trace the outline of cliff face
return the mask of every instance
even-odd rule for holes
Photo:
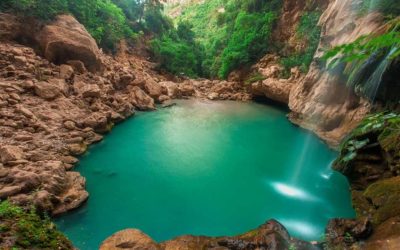
[[[354,95],[351,90],[345,86],[345,78],[342,72],[330,72],[324,69],[321,59],[325,51],[335,46],[351,42],[363,35],[371,33],[379,27],[381,23],[381,16],[377,13],[371,13],[365,16],[360,17],[358,12],[360,1],[346,0],[331,0],[327,8],[320,19],[320,24],[322,28],[321,40],[313,62],[309,71],[305,78],[296,84],[290,93],[289,104],[291,112],[290,117],[292,121],[302,126],[313,130],[320,136],[332,144],[337,144],[347,133],[351,131],[370,110],[370,106],[368,102]]]

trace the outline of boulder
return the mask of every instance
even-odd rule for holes
[[[66,63],[74,69],[74,71],[75,71],[81,74],[85,73],[87,71],[85,66],[83,62],[79,60],[68,60]]]
[[[135,78],[136,77],[131,74],[127,73],[123,73],[117,77],[116,78],[113,84],[115,89],[120,90],[121,90],[125,89],[128,85],[132,83],[132,82]]]
[[[290,92],[295,85],[295,84],[284,79],[267,78],[266,80],[254,83],[251,86],[251,91],[254,96],[264,96],[274,101],[280,102],[281,103],[288,104]]]
[[[56,84],[50,84],[52,83],[42,81],[35,84],[34,89],[35,90],[35,94],[42,98],[46,100],[53,100],[60,96],[62,96],[61,95],[63,91],[61,87],[60,89],[60,86]]]
[[[75,18],[69,15],[58,15],[56,20],[43,28],[39,35],[39,43],[44,55],[46,59],[57,64],[65,63],[71,60],[81,60],[89,71],[94,72],[102,70],[103,66],[100,57],[100,51],[95,41],[86,30],[84,26],[79,23]]]
[[[70,65],[62,64],[60,67],[60,78],[65,79],[71,79],[73,77],[74,73],[74,69]]]
[[[131,90],[131,92],[129,96],[129,100],[128,101],[138,109],[141,110],[145,111],[148,110],[154,110],[155,108],[154,100],[143,91],[143,90],[136,86],[134,86]]]
[[[9,162],[16,161],[23,159],[23,152],[19,147],[13,146],[3,146],[1,147],[0,148],[0,156],[1,162],[5,164]]]
[[[157,250],[161,249],[156,242],[152,240],[149,236],[138,230],[134,229],[127,229],[116,233],[111,236],[102,243],[99,250],[118,250],[122,249],[131,250]]]
[[[101,96],[101,92],[99,86],[95,84],[88,84],[84,86],[82,90],[82,96],[85,98],[91,97],[94,98],[99,98]]]
[[[145,80],[144,87],[144,88],[147,94],[151,97],[156,100],[162,95],[163,95],[163,89],[160,84],[153,80],[154,79],[149,78]]]
[[[167,93],[166,94],[171,98],[178,98],[180,95],[180,91],[177,84],[175,82],[167,81],[166,81],[158,83],[164,88],[165,88]]]
[[[193,96],[195,93],[195,88],[193,87],[194,86],[188,83],[184,83],[186,84],[181,84],[179,87],[180,92],[182,96],[187,97]]]
[[[83,126],[93,128],[96,132],[100,133],[104,133],[109,131],[111,127],[108,121],[107,115],[104,114],[100,112],[95,112],[90,115],[83,120]]]

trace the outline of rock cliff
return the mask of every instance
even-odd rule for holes
[[[381,25],[381,16],[377,13],[371,13],[365,16],[360,16],[359,11],[361,2],[349,0],[332,0],[321,17],[319,24],[322,28],[321,41],[313,62],[309,71],[305,78],[298,82],[290,93],[289,103],[289,107],[291,111],[290,118],[293,122],[297,123],[302,126],[313,130],[324,139],[332,144],[336,144],[357,125],[370,109],[368,102],[357,96],[349,89],[345,85],[346,78],[342,72],[331,72],[325,69],[321,58],[325,51],[331,48],[345,43],[349,43],[361,36],[374,32]]]

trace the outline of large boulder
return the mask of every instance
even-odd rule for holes
[[[251,91],[254,96],[264,96],[271,100],[286,104],[288,104],[289,100],[289,97],[291,89],[295,86],[295,83],[289,82],[288,80],[284,79],[268,78],[268,79],[254,83],[251,86]]]
[[[100,112],[96,112],[91,114],[82,121],[84,127],[88,127],[93,128],[96,132],[100,133],[104,133],[109,131],[113,125],[108,122],[108,119],[107,115]]]
[[[150,110],[154,110],[155,108],[154,99],[147,95],[143,90],[136,86],[132,87],[132,88],[130,92],[129,99],[128,101],[138,109],[143,111]]]
[[[114,234],[104,241],[100,247],[100,250],[117,250],[121,249],[138,250],[156,250],[160,249],[156,242],[152,240],[149,236],[138,230],[134,229],[128,229],[121,231]]]
[[[147,94],[153,98],[153,99],[158,100],[158,99],[162,94],[163,96],[163,89],[161,85],[152,79],[150,78],[149,78],[145,81],[144,88]]]
[[[95,41],[87,31],[84,26],[79,23],[75,18],[69,15],[59,15],[54,22],[44,27],[40,33],[39,38],[39,44],[43,51],[45,58],[54,63],[59,64],[65,63],[71,60],[78,60],[83,62],[89,71],[94,72],[101,70],[103,68],[100,56],[100,51]]]

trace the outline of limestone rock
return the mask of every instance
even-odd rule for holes
[[[143,91],[143,90],[136,86],[134,86],[131,90],[131,92],[129,98],[130,103],[140,110],[146,111],[147,110],[154,110],[155,108],[154,100]]]
[[[61,202],[55,209],[53,212],[54,215],[60,214],[74,209],[78,207],[88,199],[89,195],[85,188],[86,181],[84,177],[83,177],[77,172],[67,172],[68,189],[66,193],[62,194],[60,198]]]
[[[286,229],[281,224],[274,220],[270,220],[258,228],[242,235],[230,237],[215,237],[195,236],[187,235],[178,237],[174,239],[157,244],[150,237],[138,230],[134,229],[128,229],[116,233],[104,241],[100,247],[100,250],[115,250],[119,249],[146,250],[179,250],[224,249],[268,249],[275,250],[288,249],[290,245],[296,249],[314,249],[313,245],[307,242],[304,242],[291,239]]]
[[[282,79],[279,79],[269,78],[261,82],[257,82],[252,84],[251,87],[252,94],[256,96],[264,96],[274,101],[280,102],[286,104],[289,102],[289,97],[291,89],[293,88],[295,84],[286,80]]]
[[[132,83],[132,82],[135,78],[132,74],[124,72],[118,76],[114,81],[114,88],[118,90],[122,90],[126,88],[128,85]]]
[[[107,132],[111,129],[110,128],[108,120],[107,115],[104,114],[100,112],[95,112],[90,115],[83,120],[83,126],[93,128],[96,132],[103,133]]]
[[[82,61],[78,60],[68,60],[66,63],[71,66],[74,70],[75,71],[81,74],[85,73],[87,71],[85,65]]]
[[[65,79],[70,79],[72,78],[74,74],[74,70],[70,65],[62,64],[60,67],[60,78]]]
[[[195,88],[190,84],[184,83],[186,84],[179,85],[179,89],[181,94],[183,95],[181,96],[189,97],[194,95],[195,93]]]
[[[163,95],[163,90],[160,84],[153,80],[153,79],[150,78],[145,81],[144,88],[147,94],[151,97],[156,100],[162,95]]]
[[[22,160],[23,158],[23,152],[19,147],[13,146],[3,146],[1,147],[0,148],[0,158],[2,163],[5,164],[14,161]]]
[[[290,93],[289,103],[289,107],[292,112],[290,119],[294,122],[304,127],[312,129],[318,133],[318,135],[333,145],[337,145],[343,137],[353,129],[362,119],[369,112],[370,108],[366,101],[354,95],[346,86],[345,77],[339,73],[335,74],[331,72],[324,70],[320,59],[326,51],[336,46],[352,42],[361,36],[369,34],[377,30],[381,24],[382,18],[379,13],[375,12],[360,16],[359,9],[354,1],[346,0],[341,1],[330,1],[328,6],[322,15],[319,22],[322,28],[320,44],[314,57],[314,60],[306,77],[297,84]],[[325,123],[327,119],[335,122]]]
[[[82,96],[85,98],[91,97],[92,98],[99,98],[101,96],[101,92],[99,86],[95,84],[86,84],[81,91],[82,91]]]
[[[62,91],[59,86],[54,85],[50,83],[42,81],[35,84],[35,93],[40,97],[46,100],[53,100],[60,96],[61,96]]]
[[[118,250],[122,249],[133,250],[160,250],[161,248],[148,236],[142,232],[138,230],[134,229],[127,229],[116,233],[111,236],[102,243],[99,250]]]
[[[52,62],[60,64],[65,63],[71,60],[78,60],[83,62],[89,71],[93,72],[101,70],[103,66],[100,57],[100,52],[95,40],[90,35],[84,27],[73,17],[69,15],[59,15],[54,22],[44,27],[39,36],[39,42],[43,51],[45,58]]]

